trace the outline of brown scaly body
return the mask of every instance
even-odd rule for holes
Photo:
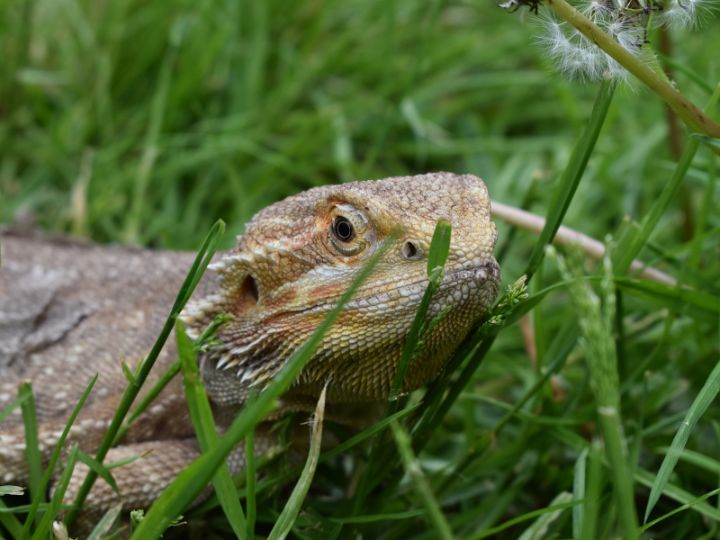
[[[202,377],[222,426],[242,404],[251,389],[261,390],[324,318],[361,267],[387,237],[394,243],[327,335],[307,367],[283,399],[285,409],[307,409],[328,381],[327,414],[355,424],[354,411],[367,409],[386,398],[410,326],[427,283],[426,258],[435,224],[442,217],[453,225],[451,248],[442,285],[433,298],[428,317],[446,314],[425,338],[423,350],[413,358],[403,389],[410,392],[437,376],[457,346],[495,301],[500,272],[492,254],[497,232],[490,219],[490,201],[483,181],[473,176],[438,173],[316,188],[270,206],[253,217],[235,250],[218,257],[183,314],[191,336],[198,336],[218,313],[228,313],[232,317],[218,332],[219,343],[201,357]],[[19,380],[31,378],[37,395],[42,456],[47,457],[74,403],[94,373],[100,372],[99,382],[76,425],[73,438],[90,452],[104,431],[126,383],[120,364],[124,361],[132,365],[144,356],[158,333],[193,255],[63,244],[7,235],[3,240],[3,265],[0,274],[0,409],[13,401]],[[126,508],[147,506],[197,453],[180,383],[176,378],[110,454],[108,461],[154,449],[147,457],[114,471]],[[0,425],[0,483],[25,483],[23,424],[17,414]],[[92,509],[106,507],[116,496],[99,481],[87,502]],[[169,343],[154,370],[157,378],[174,358],[173,345]],[[230,460],[233,470],[242,467],[243,455],[237,451]],[[266,451],[273,442],[259,436],[259,452]],[[84,473],[81,468],[72,483],[75,490]]]

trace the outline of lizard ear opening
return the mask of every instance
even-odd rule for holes
[[[243,311],[256,305],[259,300],[259,293],[257,283],[254,277],[249,273],[244,279],[238,291],[236,302],[236,306],[239,311]]]

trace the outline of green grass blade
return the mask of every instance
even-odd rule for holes
[[[175,320],[194,290],[215,253],[216,246],[224,231],[224,224],[220,219],[211,229],[204,241],[182,285],[163,327],[150,352],[140,366],[137,374],[132,383],[127,386],[106,433],[101,442],[95,456],[95,460],[99,463],[103,462],[107,453],[116,440],[126,416],[131,406],[159,355],[174,326]],[[68,526],[72,526],[79,512],[97,477],[96,473],[91,470],[78,491],[67,519]]]
[[[121,440],[130,427],[147,408],[169,383],[180,371],[181,367],[179,360],[175,360],[156,382],[153,386],[142,398],[136,407],[131,411],[118,434],[117,439]]]
[[[605,80],[601,83],[592,111],[582,135],[577,142],[556,189],[546,217],[546,222],[530,256],[525,273],[528,279],[536,272],[545,254],[545,249],[552,241],[563,220],[571,201],[574,196],[607,115],[608,110],[614,94],[615,82]]]
[[[435,227],[428,256],[427,273],[429,280],[405,342],[402,355],[398,365],[388,399],[388,409],[385,416],[394,412],[399,393],[412,357],[416,352],[432,297],[442,282],[445,263],[449,253],[452,227],[446,220],[439,220]]]
[[[28,399],[30,399],[31,394],[24,394],[19,396],[15,400],[4,409],[0,413],[0,423],[2,423],[17,407],[21,407],[24,402]]]
[[[73,409],[57,442],[54,447],[47,466],[39,484],[39,492],[32,499],[31,505],[23,529],[23,536],[28,536],[36,513],[41,504],[45,498],[45,492],[54,472],[57,463],[60,458],[65,442],[76,419],[87,400],[97,380],[98,377],[97,373],[90,381],[80,398]]]
[[[422,449],[457,399],[480,365],[501,329],[517,314],[518,310],[529,309],[529,305],[535,305],[527,297],[525,279],[521,278],[507,288],[506,294],[502,297],[485,323],[468,341],[463,354],[458,354],[454,360],[450,362],[446,369],[448,376],[464,363],[464,366],[454,381],[450,382],[447,376],[431,386],[423,405],[419,410],[421,414],[413,429],[413,450],[417,453]]]
[[[709,95],[713,93],[713,85],[704,80],[699,74],[691,69],[685,62],[674,59],[670,56],[665,55],[660,52],[656,52],[658,58],[662,60],[663,64],[684,75],[706,93]]]
[[[546,537],[547,531],[551,524],[559,518],[566,509],[564,508],[558,508],[558,506],[567,503],[575,504],[571,509],[582,508],[580,500],[573,500],[573,495],[568,492],[560,492],[551,502],[549,506],[556,509],[544,513],[537,517],[536,521],[522,533],[518,540],[540,540]]]
[[[428,513],[428,519],[435,529],[438,538],[445,540],[449,540],[453,538],[452,531],[435,497],[429,484],[425,478],[418,462],[412,451],[410,438],[407,432],[394,420],[390,425],[403,465],[412,482],[416,492],[420,498]]]
[[[720,150],[720,138],[716,138],[701,134],[697,133],[692,133],[691,136],[695,138],[701,142],[709,147],[716,152]]]
[[[191,418],[201,450],[206,453],[217,444],[218,436],[209,400],[201,379],[193,346],[186,332],[183,322],[177,319],[175,326],[176,341],[182,369],[187,403]],[[216,472],[212,480],[215,492],[231,527],[238,538],[244,539],[246,534],[246,526],[245,517],[239,501],[239,496],[227,464],[223,462]]]
[[[703,500],[674,484],[666,482],[663,488],[663,495],[682,504],[692,504],[693,509],[699,513],[715,521],[720,522],[720,509],[707,503]],[[656,483],[657,476],[643,469],[640,469],[635,472],[635,480],[641,484],[650,488]]]
[[[583,540],[595,540],[597,537],[597,525],[600,512],[600,502],[602,486],[602,448],[600,440],[593,440],[589,447],[588,460],[587,475],[583,497],[583,508],[579,534],[576,538]]]
[[[19,395],[22,400],[21,407],[24,426],[25,438],[25,448],[29,479],[28,484],[31,497],[41,496],[41,491],[40,486],[42,474],[42,462],[39,447],[37,418],[35,402],[32,386],[30,382],[22,382],[19,387]]]
[[[588,450],[584,450],[576,460],[574,468],[573,490],[572,499],[585,501],[587,475]],[[572,517],[572,524],[573,538],[580,538],[584,519],[585,506],[579,505],[573,508]]]
[[[388,397],[384,417],[390,417],[401,405],[399,398],[402,388],[402,384],[413,356],[417,352],[424,332],[428,331],[433,322],[426,326],[425,322],[432,297],[442,282],[444,275],[444,265],[449,254],[452,229],[450,223],[444,220],[439,220],[435,227],[429,251],[427,268],[428,282],[405,341],[402,353]],[[362,476],[354,497],[353,506],[355,512],[358,512],[371,488],[379,482],[395,460],[391,454],[392,450],[390,446],[384,444],[385,440],[375,439],[372,444],[366,467],[368,471],[374,471]],[[383,472],[378,472],[379,468],[383,468]]]
[[[581,503],[581,501],[571,500],[566,500],[541,509],[535,510],[514,518],[508,520],[498,526],[480,532],[469,537],[468,540],[481,540],[495,535],[519,523],[540,517],[547,514],[554,514],[573,507]]]
[[[651,488],[645,512],[644,521],[646,522],[669,481],[671,475],[692,431],[699,420],[720,392],[720,360],[716,365],[688,410],[678,430],[675,435]]]
[[[360,524],[390,521],[396,521],[421,517],[425,515],[425,510],[408,510],[410,511],[381,514],[372,514],[342,518],[333,518],[333,521],[345,524]]]
[[[56,519],[66,492],[78,458],[78,447],[75,443],[69,452],[66,464],[61,475],[56,484],[52,498],[49,505],[32,537],[32,540],[39,540],[48,538],[52,526],[52,522]]]
[[[87,538],[87,540],[104,540],[110,529],[119,517],[122,510],[123,504],[120,502],[110,507],[103,516],[97,523]]]
[[[437,268],[444,268],[446,262],[449,254],[452,230],[451,224],[445,220],[441,219],[436,223],[429,250],[427,264],[427,274],[429,278]]]
[[[718,460],[694,451],[683,449],[678,454],[679,459],[683,461],[697,466],[709,472],[716,474],[720,476],[720,461]],[[656,448],[656,451],[666,454],[669,452],[670,447]]]
[[[92,471],[109,485],[112,490],[119,496],[120,492],[116,482],[110,471],[110,468],[105,466],[97,461],[91,456],[80,450],[78,452],[78,460],[83,463]]]
[[[267,540],[284,540],[290,532],[295,521],[301,509],[304,500],[309,490],[318,463],[321,447],[327,384],[320,394],[312,422],[312,431],[308,456],[302,472],[283,510],[274,525]]]
[[[497,434],[524,405],[535,395],[540,391],[551,377],[560,371],[564,366],[568,356],[577,342],[577,335],[578,329],[575,324],[568,324],[562,328],[560,332],[556,335],[547,352],[546,357],[553,359],[538,378],[522,397],[515,402],[512,407],[498,422],[492,430]]]
[[[720,316],[720,297],[715,296],[709,291],[701,291],[685,287],[675,287],[660,283],[624,277],[616,277],[615,281],[618,287],[638,297],[648,300],[661,307],[675,310],[680,313],[700,319],[701,318],[712,322]]]
[[[11,534],[13,539],[21,538],[23,534],[23,529],[21,524],[17,517],[11,513],[1,498],[0,499],[0,524]],[[1,486],[3,493],[0,493],[0,497],[15,495],[21,495],[24,493],[24,489],[18,486]]]
[[[621,237],[617,248],[614,252],[613,265],[619,276],[628,272],[633,260],[637,257],[669,205],[675,198],[699,145],[698,140],[690,139],[687,143],[670,181],[665,185],[661,194],[654,202],[650,210],[643,220],[639,229],[627,229],[625,235]]]
[[[691,509],[701,502],[705,501],[716,494],[720,494],[720,488],[717,488],[678,507],[646,524],[642,527],[642,531],[646,531],[665,520],[681,512]]]
[[[321,460],[329,459],[342,454],[385,429],[395,420],[399,420],[409,415],[418,405],[409,405],[409,406],[388,416],[377,422],[368,428],[344,441],[321,455]]]
[[[133,538],[155,538],[162,534],[173,518],[179,514],[202,490],[225,458],[239,441],[270,412],[277,398],[284,393],[310,359],[326,333],[362,283],[366,280],[388,248],[393,239],[390,239],[379,248],[360,271],[334,308],[303,345],[296,350],[286,364],[267,387],[250,406],[246,407],[239,413],[217,445],[183,470],[154,503],[142,522],[133,534]]]
[[[639,229],[628,232],[619,242],[613,258],[613,265],[617,274],[621,275],[627,272],[632,262],[646,243],[658,224],[660,219],[676,196],[698,149],[699,141],[695,138],[690,138],[687,142],[670,180],[665,185],[662,191],[653,203],[652,207],[643,219]],[[706,110],[711,109],[720,97],[720,84],[717,84]]]
[[[251,428],[245,438],[245,474],[246,482],[245,486],[246,496],[247,526],[247,536],[249,540],[253,540],[255,536],[256,510],[256,468],[255,459],[254,438],[255,432]]]

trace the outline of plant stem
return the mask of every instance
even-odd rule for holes
[[[495,218],[518,228],[540,234],[546,224],[546,219],[540,216],[513,206],[493,200],[492,204],[491,215]],[[602,258],[607,250],[605,244],[577,230],[564,226],[559,226],[551,243],[561,246],[576,246],[582,250],[584,254],[593,259],[598,260]],[[672,285],[676,284],[675,278],[653,267],[648,266],[637,258],[631,261],[631,269],[644,279]]]
[[[556,14],[583,34],[663,99],[668,105],[683,121],[690,129],[720,139],[720,126],[710,118],[686,98],[665,79],[628,51],[585,16],[564,0],[548,0],[547,5]]]

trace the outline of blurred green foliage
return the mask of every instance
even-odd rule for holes
[[[282,1],[238,2],[41,1],[6,2],[0,11],[0,90],[0,190],[3,221],[11,221],[20,213],[33,213],[46,228],[76,231],[103,242],[119,240],[171,247],[195,248],[214,219],[222,216],[236,233],[257,209],[281,197],[317,184],[444,169],[477,173],[486,179],[495,198],[518,203],[536,180],[542,189],[562,167],[570,145],[588,114],[590,86],[571,84],[554,74],[537,39],[541,33],[534,15],[508,14],[488,2]],[[669,173],[662,105],[643,89],[629,89],[615,102],[609,136],[602,139],[583,194],[573,206],[577,216],[601,209],[587,229],[602,233],[608,221],[641,211]],[[717,20],[702,32],[678,38],[676,59],[705,76],[718,67],[711,62],[719,44]],[[680,77],[691,98],[704,99],[702,90]]]

